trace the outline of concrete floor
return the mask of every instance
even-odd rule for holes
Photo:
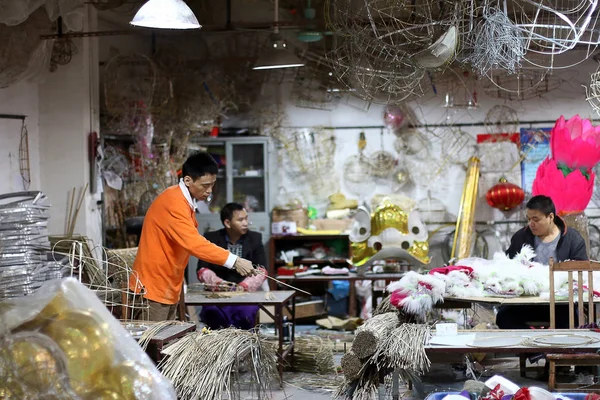
[[[309,374],[298,374],[287,371],[284,375],[284,389],[274,388],[270,396],[261,396],[261,400],[265,399],[276,400],[319,400],[332,399],[336,387],[343,379],[340,375],[320,376]],[[469,378],[466,376],[465,364],[459,363],[454,364],[448,363],[434,363],[428,373],[422,377],[422,386],[416,387],[410,392],[404,384],[400,384],[400,398],[406,400],[419,400],[424,398],[429,394],[436,392],[461,391]],[[536,386],[547,390],[547,380],[542,379],[544,361],[540,361],[539,365],[528,365],[527,370],[528,378],[521,378],[518,366],[518,357],[506,357],[504,358],[487,358],[477,367],[475,372],[479,381],[483,382],[493,375],[501,375],[522,387]],[[386,392],[372,400],[393,400],[389,387]],[[248,400],[257,400],[257,397],[242,393],[241,399]],[[420,394],[417,389],[421,389]]]
[[[424,399],[428,394],[436,392],[461,391],[466,381],[472,378],[466,374],[466,364],[460,355],[459,357],[450,359],[432,359],[432,365],[429,372],[422,377],[422,385],[416,385],[411,392],[404,384],[400,383],[400,398],[407,400],[417,400]],[[299,400],[319,400],[332,399],[336,389],[343,381],[343,374],[333,374],[325,376],[304,373],[284,372],[284,387],[275,386],[269,396],[262,395],[260,400],[286,400],[290,399]],[[501,375],[522,387],[536,386],[547,390],[547,379],[542,378],[545,361],[541,361],[537,364],[527,366],[527,372],[528,378],[520,378],[519,361],[516,356],[510,357],[505,356],[496,358],[492,355],[487,355],[482,361],[473,365],[475,375],[478,381],[484,382],[493,375]],[[313,325],[311,326],[298,326],[296,334],[327,334],[327,332],[338,335],[338,341],[343,342],[339,337],[342,333],[322,330]],[[391,391],[388,387],[387,393],[372,400],[393,400]],[[249,393],[242,393],[240,399],[249,400],[257,400],[256,396]],[[343,350],[334,354],[334,363],[339,366]],[[572,380],[578,377],[573,374],[568,378]],[[339,347],[343,349],[342,342]]]

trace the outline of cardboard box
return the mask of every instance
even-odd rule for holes
[[[271,231],[272,235],[292,235],[297,233],[297,227],[295,222],[287,221],[282,221],[278,222],[273,222],[271,225]]]
[[[308,228],[308,214],[305,208],[294,209],[290,209],[274,208],[272,211],[272,222],[280,222],[284,221],[295,222],[297,227],[304,228]]]

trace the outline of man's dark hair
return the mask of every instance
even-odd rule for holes
[[[221,221],[224,225],[224,220],[231,220],[233,217],[235,211],[240,211],[244,210],[244,206],[238,203],[227,203],[221,210],[220,215]]]
[[[538,195],[533,197],[527,202],[526,207],[528,209],[540,211],[542,213],[546,216],[550,215],[550,213],[556,215],[556,211],[555,206],[551,198],[547,196],[543,195]]]
[[[194,154],[187,158],[182,167],[182,173],[181,177],[190,176],[194,181],[199,178],[205,175],[217,175],[218,171],[218,164],[209,153],[202,151]]]

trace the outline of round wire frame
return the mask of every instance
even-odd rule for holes
[[[418,96],[422,94],[420,84],[424,74],[424,70],[417,67],[406,58],[402,52],[375,40],[358,37],[352,40],[348,40],[328,54],[328,58],[333,61],[333,75],[350,90],[353,95],[370,102],[381,104],[397,104],[407,100],[412,96]]]
[[[596,2],[585,0],[574,1],[566,0],[555,1],[549,4],[543,0],[516,0],[511,2],[512,6],[512,18],[528,43],[528,51],[540,54],[560,54],[572,49],[579,44],[591,43],[598,16],[595,13],[597,6]]]
[[[486,132],[491,134],[502,133],[509,133],[518,132],[520,123],[518,115],[515,109],[505,105],[496,105],[490,109],[486,115],[484,122]]]
[[[590,336],[578,334],[547,334],[529,338],[526,342],[529,345],[543,347],[568,347],[588,345],[599,341],[599,339]]]

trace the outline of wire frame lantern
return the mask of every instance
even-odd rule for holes
[[[453,59],[458,41],[457,22],[462,2],[421,2],[376,0],[359,2],[348,0],[336,1],[330,25],[340,42],[327,56],[334,64],[334,75],[351,90],[353,95],[370,102],[385,104],[396,104],[423,94],[420,84],[427,68],[440,68],[449,64]],[[329,0],[326,4],[330,6],[333,0]]]
[[[333,61],[333,68],[334,76],[351,90],[351,94],[371,103],[382,104],[397,104],[407,100],[412,96],[418,96],[422,94],[420,84],[424,74],[424,70],[417,67],[401,51],[363,36],[359,36],[345,42],[328,54],[328,58]]]

